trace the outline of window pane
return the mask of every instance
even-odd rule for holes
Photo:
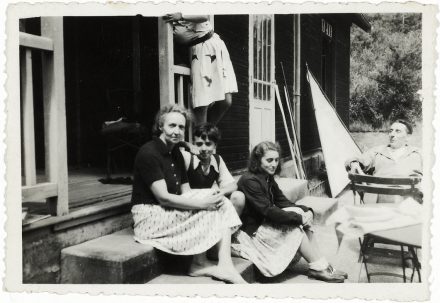
[[[269,81],[269,83],[272,79],[270,77],[271,57],[271,42],[272,44],[271,37],[271,18],[269,15],[267,22],[268,37],[267,46],[267,55],[268,53],[267,60],[267,81]]]

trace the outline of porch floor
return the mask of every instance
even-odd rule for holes
[[[112,174],[112,180],[119,180],[120,183],[104,184],[98,180],[105,179],[106,174],[104,170],[92,168],[83,168],[81,169],[70,169],[68,176],[69,211],[77,210],[82,207],[109,200],[131,196],[132,186],[129,181],[132,180],[131,173],[126,173]],[[49,217],[48,210],[44,201],[25,202],[22,207],[26,208],[27,214],[23,221],[23,225],[29,224],[43,219]],[[37,175],[37,182],[45,182],[44,175]]]

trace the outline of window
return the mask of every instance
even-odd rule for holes
[[[334,32],[333,27],[327,20],[323,19],[321,20],[322,32],[322,37],[321,60],[321,85],[328,98],[334,103],[334,98],[335,99],[333,95],[334,91],[333,87],[334,79],[334,50],[333,52],[334,44],[333,40]]]
[[[253,29],[253,48],[254,53],[253,60],[253,73],[254,97],[256,100],[267,101],[271,101],[271,49],[272,39],[271,35],[272,19],[271,15],[254,15],[253,20],[254,24]]]

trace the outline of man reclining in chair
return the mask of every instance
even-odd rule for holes
[[[364,153],[359,157],[348,159],[345,164],[347,170],[351,173],[364,174],[364,173],[380,177],[422,177],[422,156],[420,150],[416,147],[408,145],[408,139],[414,130],[411,125],[407,120],[399,119],[392,122],[389,132],[389,144],[383,145],[372,148]],[[396,202],[395,198],[381,195],[378,199],[378,202]],[[393,198],[391,201],[389,198]]]

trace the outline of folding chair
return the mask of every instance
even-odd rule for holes
[[[419,281],[421,281],[420,270],[421,266],[417,256],[417,249],[421,248],[420,241],[408,241],[408,239],[401,238],[402,234],[398,234],[404,230],[396,229],[386,233],[373,233],[365,234],[363,240],[359,237],[360,249],[360,260],[364,265],[368,281],[371,282],[371,276],[392,276],[401,277],[405,283],[407,279],[406,272],[406,267],[412,267],[413,271],[410,279],[411,283],[417,270]],[[353,174],[349,173],[349,178],[351,181],[351,187],[354,197],[354,202],[356,205],[356,195],[360,196],[360,204],[365,204],[364,199],[364,193],[387,195],[410,196],[421,203],[422,194],[416,186],[422,180],[418,177],[394,178],[377,177],[366,175]],[[402,269],[404,275],[386,272],[369,272],[367,263],[373,263],[374,258],[381,258],[385,259],[384,256],[399,256]],[[374,244],[385,244],[388,246],[400,246],[400,251],[391,249],[377,248]],[[419,240],[421,234],[414,237]]]

